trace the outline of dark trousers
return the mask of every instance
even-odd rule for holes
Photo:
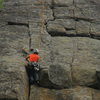
[[[28,72],[29,80],[30,83],[37,83],[35,82],[39,81],[39,71],[37,71],[33,68],[35,67],[29,63],[28,67],[29,65],[29,67],[27,71]]]

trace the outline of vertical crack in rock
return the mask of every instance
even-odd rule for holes
[[[43,42],[42,37],[44,31],[45,23],[44,15],[45,11],[44,13],[45,9],[45,1],[41,1],[42,8],[41,9],[40,13],[41,23],[39,36],[38,44],[38,48],[41,48],[41,42]]]
[[[28,13],[29,13],[28,9],[27,9],[27,20],[28,20],[28,33],[27,34],[28,34],[28,38],[29,40],[28,41],[29,43],[28,43],[28,48],[30,53],[31,45],[32,45],[31,31],[30,31],[30,22],[29,22],[29,16],[28,16]],[[28,100],[30,100],[30,91],[31,91],[31,85],[30,85],[30,82],[29,82],[29,93],[28,93]],[[28,75],[29,74],[29,71],[26,71],[29,78],[29,75]],[[26,70],[28,70],[27,68]],[[30,15],[30,14],[29,14]],[[28,81],[29,81],[29,80]]]
[[[55,16],[54,9],[54,0],[52,0],[52,4],[51,7],[53,15],[52,13],[52,15],[54,19],[52,20],[55,20]]]
[[[89,23],[90,21],[89,26],[89,36],[90,38],[94,38],[94,36],[91,32],[92,20],[93,19],[88,20]],[[89,6],[89,10],[88,8],[89,12],[89,16],[91,14],[90,9],[90,4]]]
[[[91,26],[92,24],[90,22],[89,28],[89,32],[90,38],[94,38],[94,36],[95,35],[91,34]]]
[[[73,50],[72,59],[71,66],[71,70],[72,82],[73,85],[73,73],[72,68],[73,70],[73,64],[75,57],[75,55],[77,51],[78,46],[77,41],[76,37],[75,39],[74,37],[72,41],[73,41]]]
[[[31,37],[30,24],[29,19],[29,15],[32,15],[28,13],[30,13],[28,10],[28,8],[26,8],[27,12],[27,16],[28,24],[28,30],[29,42],[29,47],[28,45],[29,49],[30,52],[31,47],[31,41],[32,41]]]
[[[92,100],[94,100],[94,98],[93,91],[91,89],[91,94]]]
[[[31,44],[32,40],[30,30],[28,31],[29,41],[29,52],[31,48]]]
[[[96,34],[95,33],[93,34],[91,33],[92,21],[90,21],[89,30],[89,34],[91,38],[95,38]],[[89,7],[89,16],[91,14],[90,9],[90,4]]]
[[[73,10],[73,17],[75,18],[75,14],[75,10],[76,6],[75,1],[73,0],[73,5],[75,8]],[[77,24],[76,20],[76,18],[75,21],[75,35],[77,35],[76,26],[77,25],[76,22]]]
[[[94,38],[92,34],[91,33],[91,27],[92,23],[90,21],[89,30],[89,34],[91,38]],[[90,4],[89,6],[89,16],[90,14]]]
[[[46,30],[48,33],[49,35],[48,27],[47,29],[49,21],[54,21],[56,18],[54,12],[54,0],[51,0],[51,6],[48,7],[52,10],[52,13],[53,19],[46,20],[48,21],[45,23]]]
[[[73,63],[75,58],[76,48],[76,40],[75,39],[71,40],[73,41],[73,52],[72,57],[72,61],[70,67],[71,65],[71,71],[72,83],[72,87],[73,85],[73,70],[72,72],[73,67]],[[76,20],[75,22],[75,36],[76,34]],[[73,6],[76,7],[75,2],[74,0],[73,1]],[[73,15],[75,18],[75,10],[73,10]]]

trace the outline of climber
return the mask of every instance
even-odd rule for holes
[[[38,62],[40,58],[39,54],[38,56],[39,52],[38,49],[33,49],[29,50],[32,52],[26,57],[26,59],[28,62],[28,66],[31,66],[32,68],[30,74],[31,74],[30,77],[30,83],[39,83],[39,68],[40,70],[39,66],[40,67],[38,63]]]

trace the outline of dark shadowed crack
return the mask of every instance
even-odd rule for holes
[[[92,88],[97,90],[100,90],[100,77],[98,77],[100,74],[99,72],[96,72],[97,80],[98,81],[94,84],[87,87]],[[94,100],[94,99],[93,98],[93,100]]]
[[[17,22],[10,22],[9,20],[8,25],[13,25],[24,26],[29,27],[29,24]]]
[[[58,17],[56,16],[53,18],[58,19],[74,19],[76,21],[80,21],[81,20],[89,22],[93,22],[94,20],[95,19],[85,18],[76,17],[74,16],[75,17],[70,16],[66,16]]]
[[[49,7],[52,11],[52,13],[53,19],[48,19],[44,24],[47,28],[47,25],[49,21],[54,21],[56,18],[54,13],[54,9],[55,5],[54,7],[54,1],[52,0],[51,6],[50,4]]]
[[[31,34],[30,30],[28,30],[29,42],[29,50],[30,52],[32,41]]]
[[[55,20],[54,8],[55,7],[54,4],[54,0],[52,0],[52,4],[51,7],[53,15],[52,13],[52,15],[54,19],[52,20]]]
[[[71,18],[74,19],[76,21],[80,21],[81,20],[89,22],[92,22],[94,20],[89,18],[84,18],[76,17]]]
[[[98,82],[94,84],[87,87],[92,88],[98,90],[100,90],[100,82],[99,84]]]
[[[76,30],[74,28],[70,28],[64,27],[64,28],[66,31],[71,30]]]
[[[68,7],[68,5],[64,4],[56,4],[55,5],[54,0],[52,0],[54,7]]]
[[[93,91],[91,94],[92,100],[94,100],[94,98]]]
[[[91,34],[91,24],[90,22],[89,30],[89,34],[92,39],[95,35],[93,34]]]
[[[60,37],[58,36],[65,37],[86,37],[94,39],[100,40],[100,36],[99,35],[91,34],[68,34],[65,32],[61,32],[53,31],[49,31],[47,30],[48,33],[53,37]]]

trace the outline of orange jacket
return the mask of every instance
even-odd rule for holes
[[[36,54],[31,54],[30,53],[29,58],[28,60],[31,62],[38,62],[40,58],[40,56]]]

